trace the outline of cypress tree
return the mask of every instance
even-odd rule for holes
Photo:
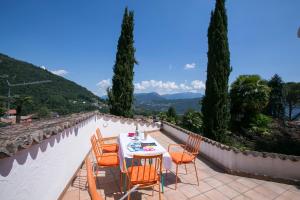
[[[225,140],[230,118],[229,100],[228,89],[228,79],[231,71],[230,62],[230,55],[227,34],[227,18],[225,4],[225,0],[216,0],[215,9],[211,13],[210,23],[208,29],[208,50],[207,57],[208,55],[207,74],[205,96],[202,101],[203,127],[204,135],[212,139],[219,141],[223,141]]]
[[[133,72],[134,64],[137,63],[134,56],[135,52],[134,43],[133,33],[134,27],[134,13],[126,8],[124,14],[121,29],[121,34],[118,41],[117,51],[115,64],[113,69],[114,73],[112,80],[112,87],[107,90],[110,113],[115,115],[127,117],[132,117],[133,113],[132,112],[134,86],[133,84],[134,70]]]
[[[284,102],[284,84],[280,76],[276,74],[275,74],[268,83],[268,85],[271,89],[268,106],[267,105],[267,110],[268,114],[275,118],[282,119],[284,118],[285,109]]]

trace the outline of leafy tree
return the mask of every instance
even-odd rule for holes
[[[199,112],[193,110],[189,110],[183,115],[182,120],[182,127],[193,132],[198,133],[200,132],[203,124],[202,119],[202,114]]]
[[[205,136],[214,139],[218,141],[224,141],[228,130],[228,125],[230,117],[229,107],[228,88],[228,79],[231,71],[230,62],[230,56],[228,40],[227,35],[227,17],[225,5],[225,0],[216,0],[215,10],[211,12],[211,16],[208,31],[208,50],[207,57],[208,55],[207,74],[206,86],[205,95],[203,101],[202,111],[203,115],[203,129]]]
[[[233,125],[238,126],[249,126],[251,119],[262,112],[267,105],[269,100],[270,88],[268,87],[266,82],[261,79],[259,75],[241,75],[232,83],[230,92],[231,108],[231,118]]]
[[[128,117],[132,117],[132,106],[134,98],[133,95],[134,90],[133,79],[134,73],[133,69],[135,64],[137,63],[134,55],[135,53],[133,34],[134,26],[134,13],[126,8],[124,14],[123,18],[121,34],[119,38],[118,43],[115,65],[113,70],[114,74],[112,81],[112,88],[108,88],[107,92],[108,96],[108,101],[110,108],[110,113],[115,115]]]
[[[285,107],[284,104],[285,99],[284,98],[284,84],[280,76],[276,74],[275,74],[268,83],[268,87],[269,86],[271,90],[270,94],[269,101],[267,108],[267,113],[273,117],[275,118],[282,119],[284,118]]]
[[[292,120],[292,112],[298,103],[299,105],[300,103],[300,83],[299,83],[290,82],[285,84],[285,94],[286,92],[285,98],[286,98],[285,100],[287,104],[288,108],[289,119]]]
[[[13,96],[13,102],[16,107],[16,123],[20,123],[21,119],[21,115],[22,111],[24,105],[29,104],[30,104],[34,101],[32,101],[32,97],[26,96],[19,96],[15,95],[17,96]]]
[[[166,112],[160,112],[158,115],[159,119],[162,121],[168,120],[167,119],[167,117]]]
[[[50,116],[50,110],[45,106],[41,107],[40,107],[37,113],[37,116],[40,118],[46,118]]]
[[[169,108],[166,114],[167,118],[167,122],[168,121],[172,123],[176,124],[177,120],[177,116],[176,111],[174,107],[169,107]]]

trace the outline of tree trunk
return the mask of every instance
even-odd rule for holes
[[[16,123],[19,124],[21,120],[21,115],[22,107],[21,106],[17,106],[16,111]]]
[[[289,103],[289,119],[291,122],[292,118],[292,113],[293,107],[291,103]]]

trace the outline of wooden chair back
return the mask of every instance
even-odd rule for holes
[[[100,144],[104,144],[104,140],[101,132],[99,128],[97,128],[96,131],[97,136],[98,140],[100,143]]]
[[[90,194],[92,200],[103,200],[103,199],[99,194],[97,191],[95,179],[92,168],[91,162],[89,158],[87,157],[85,161],[86,168],[87,172],[87,176],[88,190]]]
[[[131,173],[129,178],[132,181],[138,182],[138,184],[144,184],[151,183],[157,180],[157,175],[162,173],[162,154],[158,154],[158,155],[145,156],[141,155],[134,155],[131,163],[132,169],[137,166],[137,171],[134,172],[136,173]]]
[[[92,135],[90,139],[92,146],[93,151],[96,157],[101,156],[102,154],[101,146],[99,145],[97,139],[95,135]]]
[[[195,155],[199,154],[200,148],[200,146],[202,138],[199,134],[190,133],[188,137],[188,139],[186,143],[185,150],[190,153],[194,155]]]

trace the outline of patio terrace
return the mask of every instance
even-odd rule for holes
[[[174,200],[182,200],[189,199],[198,200],[203,199],[207,200],[224,199],[257,199],[261,200],[274,199],[280,200],[281,199],[300,199],[300,187],[298,186],[280,183],[252,178],[248,178],[229,174],[206,159],[201,156],[196,161],[197,169],[200,182],[199,187],[197,184],[195,173],[192,165],[187,165],[188,174],[185,174],[185,170],[183,166],[179,167],[179,179],[177,191],[175,188],[175,175],[171,173],[168,174],[165,183],[163,199]],[[108,168],[104,169],[102,168],[97,176],[96,180],[98,192],[101,194],[104,199],[120,199],[124,194],[121,193],[119,189],[119,173],[118,169]],[[62,200],[89,200],[90,198],[87,188],[86,179],[86,170],[84,165],[83,165],[72,182],[62,197]],[[163,132],[157,131],[150,134],[158,141],[158,142],[166,148],[172,143],[176,143],[176,140]],[[152,190],[138,190],[131,195],[132,199],[158,199],[158,188],[152,195]],[[175,165],[172,166],[172,171],[175,171]],[[89,154],[89,155],[92,159],[93,155]]]

